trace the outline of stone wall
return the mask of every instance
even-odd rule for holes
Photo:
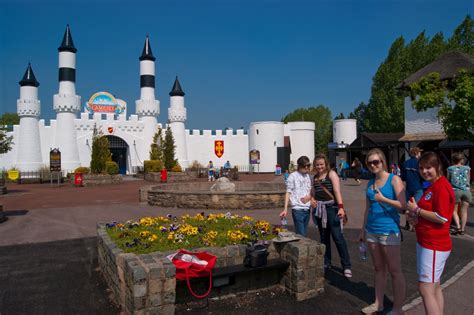
[[[165,257],[173,252],[160,252],[138,255],[123,252],[111,239],[108,235],[104,224],[98,224],[98,258],[101,271],[113,295],[114,300],[121,308],[122,313],[129,314],[174,314],[176,298],[175,266]],[[269,247],[269,259],[280,258],[289,262],[290,266],[284,273],[279,284],[289,294],[298,301],[309,299],[324,291],[324,278],[323,259],[325,246],[311,239],[304,238],[299,241],[286,243],[275,243]],[[206,251],[218,257],[215,268],[238,265],[242,264],[246,245],[230,245],[225,247],[201,248],[195,251]],[[240,292],[246,290],[245,286],[229,286],[224,290],[219,291],[219,296]],[[215,289],[211,295],[216,295]]]
[[[176,183],[187,182],[195,180],[197,177],[197,172],[168,172],[168,177],[167,182],[170,183]],[[148,172],[144,174],[144,179],[148,181],[156,182],[160,182],[161,181],[160,176],[161,178],[161,174],[158,172]]]
[[[97,174],[99,175],[89,174],[84,174],[83,177],[83,186],[96,186],[101,185],[118,184],[122,183],[123,180],[121,175],[117,174],[118,175],[105,175]],[[71,183],[74,184],[74,173],[72,178]]]

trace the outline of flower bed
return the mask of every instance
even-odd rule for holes
[[[229,213],[210,214],[206,216],[202,213],[191,217],[187,215],[179,217],[168,215],[164,217],[146,217],[136,221],[128,221],[124,223],[116,223],[106,224],[109,235],[124,252],[132,252],[138,254],[144,254],[159,251],[165,251],[183,248],[189,249],[203,247],[222,247],[227,245],[244,244],[251,240],[269,240],[277,235],[282,229],[278,227],[272,227],[267,221],[257,220],[248,216],[240,216]]]
[[[241,217],[228,213],[177,217],[170,216],[153,218],[149,217],[123,223],[98,224],[98,250],[99,266],[116,302],[124,314],[174,314],[175,303],[180,300],[176,290],[175,268],[173,264],[166,256],[175,252],[179,248],[186,248],[197,251],[206,251],[218,257],[214,268],[242,265],[247,241],[257,239],[269,245],[278,229],[263,221],[258,221],[246,216]],[[269,259],[280,258],[290,263],[290,267],[279,275],[276,282],[298,301],[314,297],[324,290],[323,258],[325,247],[314,240],[303,238],[299,241],[284,243],[275,243],[268,247]],[[261,289],[261,285],[256,288],[254,276],[246,279],[238,279],[236,284],[213,290],[210,296],[221,297],[232,294]]]

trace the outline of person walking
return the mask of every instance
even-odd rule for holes
[[[285,196],[284,209],[280,214],[280,218],[286,217],[289,203],[291,203],[292,215],[296,234],[306,237],[310,214],[310,202],[311,180],[309,173],[311,165],[309,158],[306,156],[301,156],[297,161],[297,171],[291,173],[288,177],[286,185],[287,189]]]
[[[454,190],[456,199],[456,207],[453,214],[453,220],[457,229],[450,234],[456,235],[457,234],[464,235],[468,212],[469,203],[472,202],[472,195],[470,191],[470,167],[463,164],[465,159],[463,152],[455,152],[452,156],[453,165],[447,168],[447,177]],[[460,209],[461,218],[458,214],[458,209]]]
[[[351,265],[350,258],[343,233],[343,225],[346,218],[340,187],[340,183],[339,178],[336,172],[330,169],[327,157],[323,154],[317,154],[313,162],[313,166],[315,173],[313,180],[313,187],[311,191],[312,205],[314,205],[313,214],[313,219],[319,230],[321,241],[326,247],[324,259],[324,264],[325,268],[330,268],[331,264],[331,235],[335,243],[342,266],[344,276],[348,279],[352,277]]]
[[[363,314],[370,314],[383,311],[384,307],[384,294],[386,283],[386,275],[387,269],[391,277],[394,297],[392,314],[403,314],[402,308],[405,297],[405,279],[401,269],[401,258],[400,254],[401,236],[399,211],[404,211],[406,204],[403,184],[400,178],[388,172],[386,159],[384,153],[378,149],[371,149],[366,156],[366,164],[369,170],[376,177],[368,182],[366,197],[366,209],[361,233],[359,237],[360,241],[367,242],[375,270],[375,299],[374,303],[362,309]]]
[[[402,164],[401,171],[401,176],[402,180],[406,183],[406,201],[413,197],[417,203],[421,197],[423,193],[423,180],[419,172],[418,160],[421,156],[422,150],[418,147],[412,147],[409,152],[410,158]],[[410,221],[406,216],[406,222],[405,229],[410,231],[414,231],[414,227],[410,225]]]
[[[361,183],[360,178],[361,166],[362,166],[360,161],[359,158],[355,157],[351,165],[351,167],[353,170],[354,179],[358,185],[359,184]]]
[[[416,250],[417,254],[417,266],[419,286],[419,290],[423,300],[425,311],[428,314],[443,314],[444,304],[444,300],[440,280],[446,261],[451,253],[452,243],[449,232],[450,223],[453,215],[455,203],[455,194],[448,180],[443,176],[441,160],[437,154],[433,152],[426,152],[421,157],[419,161],[419,170],[422,177],[432,184],[423,194],[417,204],[413,197],[408,201],[407,210],[411,219],[415,224],[415,228],[417,240]]]

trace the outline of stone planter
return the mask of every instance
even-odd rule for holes
[[[125,314],[174,314],[176,298],[175,266],[165,257],[172,252],[160,252],[138,255],[130,253],[124,253],[110,238],[106,231],[105,224],[98,224],[97,228],[98,238],[98,260],[101,271],[113,295],[114,300]],[[325,246],[311,239],[304,238],[299,241],[286,243],[275,243],[269,246],[269,259],[280,258],[290,263],[289,268],[284,272],[279,285],[289,294],[298,301],[309,299],[324,291],[324,279],[323,258],[325,250]],[[222,248],[201,248],[197,251],[206,251],[217,256],[216,268],[242,264],[245,253],[245,245],[230,245]],[[229,286],[226,294],[235,294],[233,287]],[[234,290],[242,290],[241,286]]]
[[[83,177],[83,186],[94,186],[103,185],[118,184],[122,183],[123,180],[121,175],[120,174],[114,175],[92,174],[84,174]],[[73,173],[71,183],[74,184],[74,175]]]
[[[167,182],[172,183],[187,182],[195,180],[197,177],[197,173],[193,172],[168,172],[168,178]],[[161,173],[157,172],[147,172],[149,173],[145,173],[144,178],[145,180],[155,182],[160,182]]]
[[[234,182],[236,191],[234,192],[218,192],[209,190],[214,183],[202,182],[193,182],[195,183],[163,184],[151,185],[139,188],[140,201],[145,201],[152,205],[164,207],[190,208],[201,209],[259,209],[282,208],[284,205],[284,200],[286,192],[285,185],[281,183],[251,182]]]

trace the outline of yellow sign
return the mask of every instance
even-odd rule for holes
[[[19,171],[17,170],[9,170],[8,173],[8,178],[13,181],[17,180],[19,177]]]

